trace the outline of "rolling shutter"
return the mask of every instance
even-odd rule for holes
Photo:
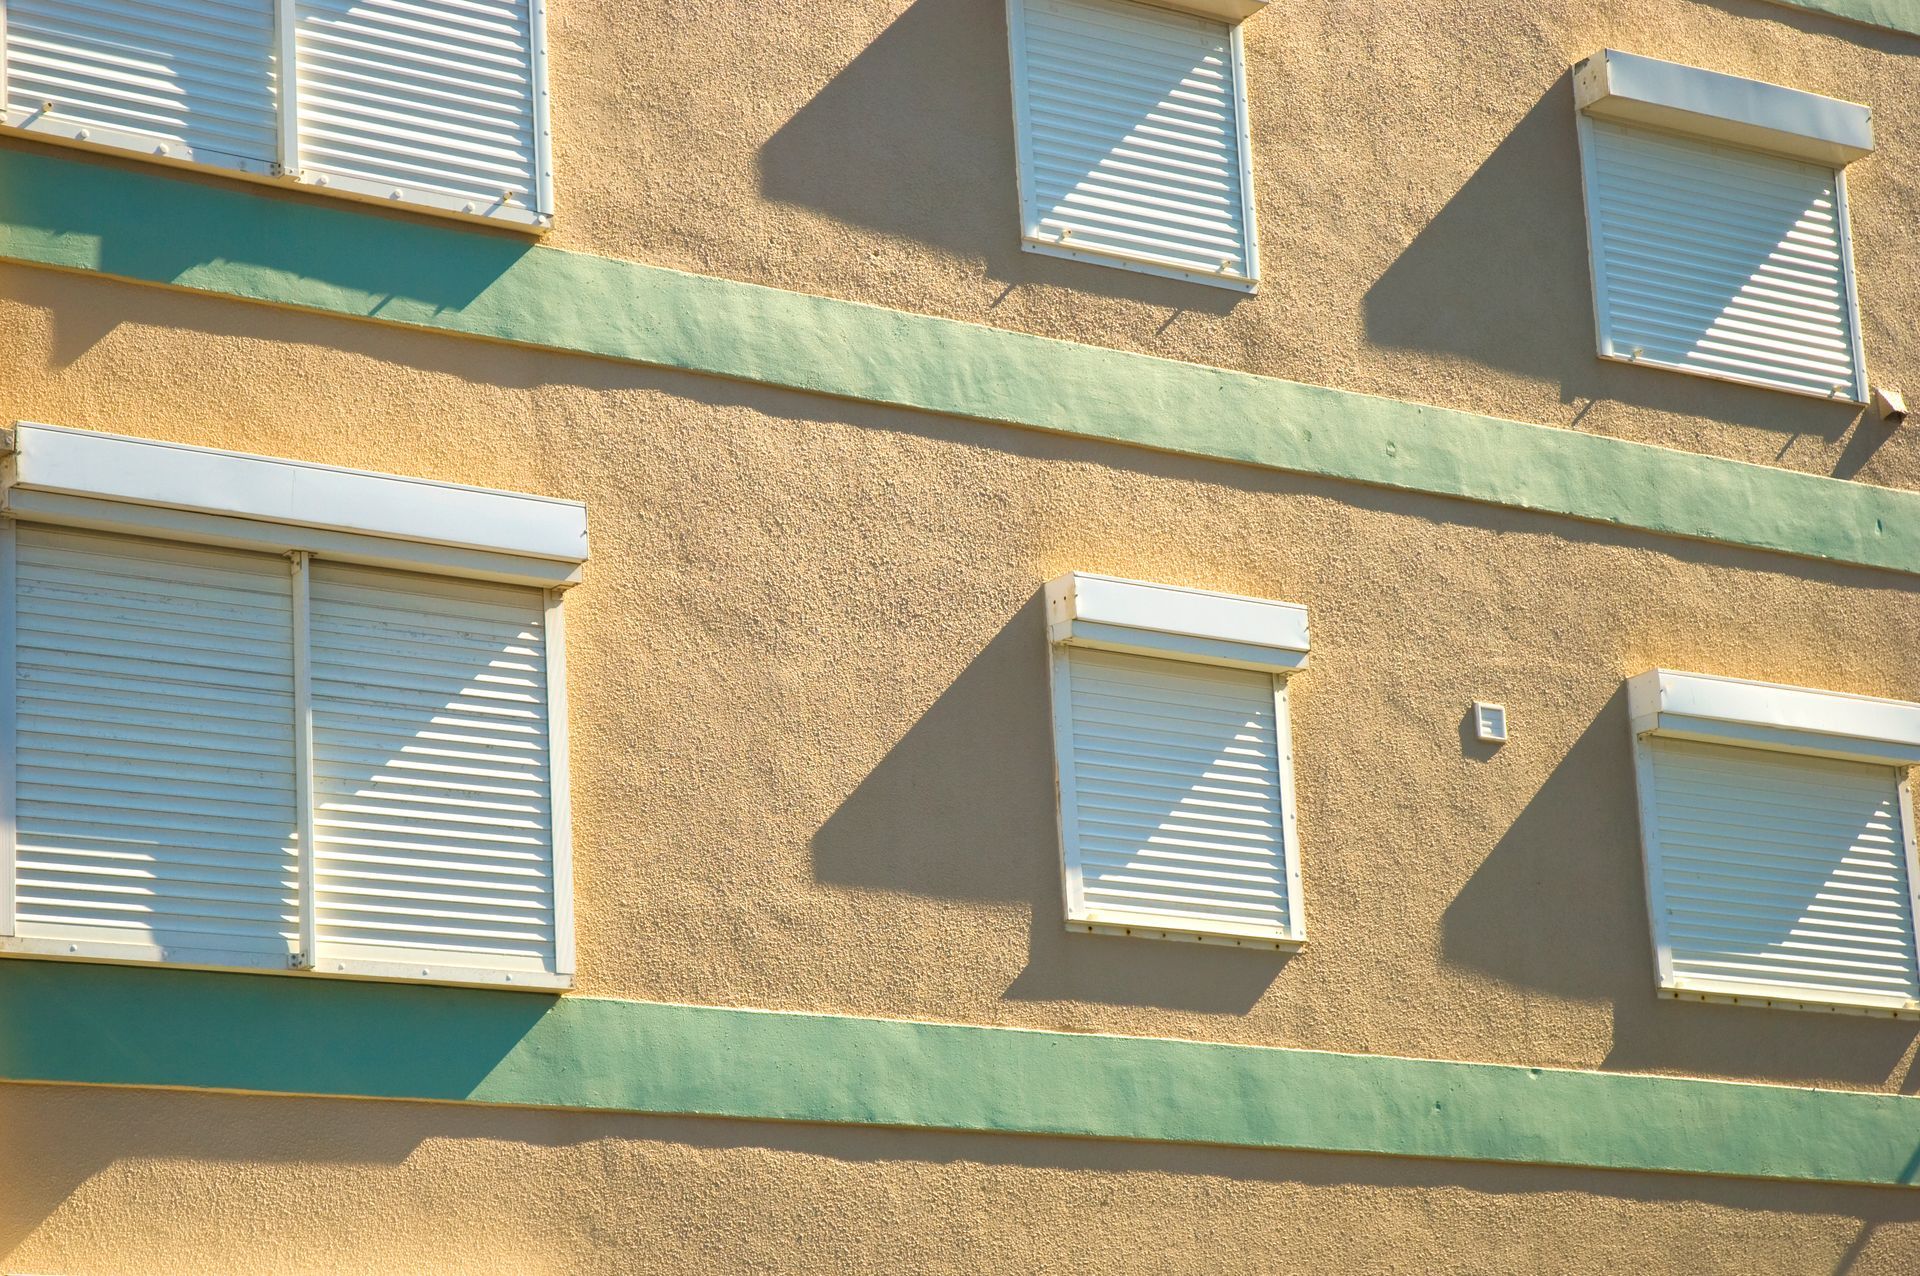
[[[1295,881],[1284,829],[1283,738],[1273,675],[1082,648],[1063,648],[1065,698],[1060,765],[1070,920],[1095,925],[1285,940],[1294,935],[1289,909]]]
[[[296,802],[290,573],[284,558],[24,526],[17,531],[15,595],[16,703],[17,928],[23,938],[101,945],[126,956],[204,964],[285,967],[297,935]]]
[[[1670,950],[1671,980],[1678,986],[1814,1002],[1837,996],[1911,1001],[1920,997],[1916,975],[1913,909],[1896,771],[1892,767],[1672,739],[1649,738],[1650,808],[1656,940]]]
[[[317,966],[341,960],[429,965],[442,961],[502,971],[551,971],[555,965],[556,913],[544,595],[539,591],[316,562],[311,581],[311,641],[315,790]]]
[[[1604,355],[1789,390],[1860,400],[1866,392],[1857,351],[1845,222],[1838,174],[1826,166],[1599,119],[1590,119],[1586,160],[1589,210],[1601,351]]]
[[[462,200],[467,212],[485,212],[505,202],[523,209],[538,209],[534,35],[530,0],[298,0],[300,167],[370,194],[407,200]]]
[[[161,146],[168,157],[265,172],[276,159],[274,0],[5,0],[7,123],[51,136],[150,152]]]
[[[1121,0],[1023,0],[1015,25],[1015,66],[1025,237],[1035,244],[1145,263],[1195,278],[1248,284],[1256,275],[1251,214],[1245,186],[1245,145],[1234,31],[1226,25]]]

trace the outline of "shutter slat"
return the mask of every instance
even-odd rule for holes
[[[1224,924],[1259,928],[1276,937],[1286,936],[1289,879],[1280,802],[1279,743],[1272,675],[1075,648],[1066,651],[1069,729],[1062,735],[1072,784],[1061,794],[1069,839],[1069,864],[1090,913],[1101,919],[1201,930]],[[1223,772],[1245,788],[1222,787]]]
[[[1920,997],[1907,854],[1901,835],[1896,772],[1893,768],[1656,737],[1649,740],[1652,820],[1657,836],[1659,930],[1670,951],[1674,977],[1753,987],[1756,997],[1831,994]]]
[[[1837,387],[1856,400],[1864,395],[1854,357],[1856,345],[1836,175],[1830,168],[1591,118],[1590,217],[1603,350],[1638,361],[1823,395]]]
[[[302,0],[297,4],[302,167],[312,171],[406,191],[469,199],[478,207],[490,206],[508,192],[519,206],[535,208],[538,192],[532,17],[528,0],[499,0],[493,3],[402,3],[397,0]]]
[[[6,18],[7,107],[16,120],[36,113],[50,100],[60,125],[125,131],[216,162],[223,157],[265,166],[276,159],[273,2],[180,4],[141,0],[8,0]]]
[[[1024,0],[1021,86],[1026,234],[1039,241],[1114,255],[1206,277],[1248,281],[1254,273],[1242,185],[1239,111],[1230,32],[1226,26],[1121,0]]]
[[[317,866],[316,895],[320,955],[406,961],[427,954],[485,968],[551,970],[556,957],[543,598],[539,591],[447,581],[321,562],[314,565],[311,587]]]
[[[292,942],[295,876],[290,594],[286,562],[268,555],[168,547],[123,538],[23,526],[17,532],[17,795],[20,935],[28,938],[220,951],[283,962]],[[180,606],[126,605],[130,586],[145,599],[183,599]]]

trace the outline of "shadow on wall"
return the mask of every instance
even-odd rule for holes
[[[1899,1074],[1920,1030],[1913,1022],[1669,1000],[1657,997],[1625,691],[1614,693],[1448,907],[1442,918],[1442,952],[1447,961],[1559,998],[1612,1003],[1614,1040],[1603,1067],[1623,1071],[1762,1076],[1781,1081],[1803,1079],[1870,1087],[1897,1080],[1903,1092],[1920,1092],[1920,1076]]]
[[[840,221],[921,243],[963,258],[984,261],[986,277],[1007,283],[1054,285],[1206,313],[1225,313],[1244,298],[1240,293],[1107,267],[1022,252],[1004,0],[916,0],[767,141],[759,154],[760,193],[771,201],[808,208]]]
[[[1030,903],[1032,911],[1027,965],[1002,995],[1020,1001],[1058,1000],[1174,1008],[1206,1013],[1244,1014],[1260,999],[1280,970],[1284,954],[1268,951],[1108,938],[1069,932],[1064,927],[1058,849],[1043,595],[1035,592],[816,832],[812,846],[815,879],[829,884],[942,898]]]
[[[1855,429],[1834,470],[1842,478],[1856,473],[1891,433],[1852,405],[1600,359],[1596,352],[1591,275],[1570,74],[1561,76],[1367,291],[1364,299],[1365,335],[1380,346],[1451,356],[1523,376],[1558,382],[1562,403],[1612,401],[1773,431],[1784,436],[1782,453],[1800,436],[1834,443]]]
[[[278,281],[293,278],[330,285],[345,310],[377,318],[416,311],[460,311],[501,278],[533,247],[521,235],[484,229],[454,230],[427,217],[264,188],[230,189],[126,160],[74,154],[23,142],[0,144],[0,221],[91,248],[83,261],[101,273],[194,286],[216,280],[246,295],[272,295]],[[113,328],[110,320],[95,330],[64,324],[51,361],[57,367],[71,363]],[[192,227],[187,234],[154,234],[156,225]]]

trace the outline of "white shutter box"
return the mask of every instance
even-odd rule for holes
[[[546,212],[539,174],[535,14],[530,0],[297,0],[299,164],[307,178],[381,197],[448,205],[481,215],[509,208]]]
[[[69,943],[132,959],[285,968],[296,935],[297,880],[290,570],[285,558],[23,526],[17,531],[14,598],[15,680],[16,909],[18,935],[56,953]]]
[[[1901,772],[1891,766],[1652,736],[1646,740],[1642,779],[1656,945],[1663,951],[1663,979],[1672,990],[1809,1004],[1839,1004],[1912,1010],[1920,995],[1916,969],[1913,898],[1900,788]]]
[[[1097,930],[1119,929],[1278,943],[1297,940],[1293,904],[1297,886],[1286,832],[1285,727],[1273,674],[1078,647],[1056,649],[1057,701],[1062,830],[1070,923]]]
[[[53,140],[76,141],[265,174],[276,160],[274,0],[4,0],[7,123]]]
[[[1604,356],[1814,395],[1861,401],[1867,391],[1858,341],[1842,178],[1831,166],[1599,118],[1582,118],[1582,131],[1599,340]]]
[[[556,961],[553,763],[548,715],[547,646],[542,591],[315,562],[310,587],[316,861],[316,967],[324,972],[340,962],[432,966],[447,961],[500,972],[553,972]]]
[[[1015,0],[1010,10],[1024,231],[1030,249],[1116,261],[1206,282],[1249,288],[1258,273],[1246,169],[1248,152],[1237,32],[1226,24],[1121,0]]]

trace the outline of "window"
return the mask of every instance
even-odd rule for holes
[[[544,227],[552,213],[541,0],[0,0],[5,36],[6,124],[40,138],[138,154],[496,222]]]
[[[0,830],[0,953],[537,987],[566,987],[571,971],[563,642],[559,593],[584,555],[584,517],[579,505],[37,426],[22,426],[0,534],[0,683]],[[392,539],[412,522],[433,522],[440,544]]]
[[[1655,669],[1628,681],[1651,918],[1660,991],[1668,997],[1900,1016],[1920,1015],[1914,923],[1915,839],[1907,771],[1920,759],[1920,704]]]
[[[1048,584],[1055,750],[1067,926],[1080,931],[1280,948],[1298,947],[1304,938],[1285,678],[1305,664],[1308,640],[1304,607],[1073,572]]]
[[[1849,402],[1865,401],[1867,382],[1858,328],[1843,167],[1873,149],[1868,108],[1798,91],[1607,50],[1581,63],[1574,71],[1600,356]]]
[[[1120,0],[1008,0],[1024,248],[1030,251],[1116,265],[1251,292],[1258,276],[1240,32],[1226,21]],[[1222,14],[1228,5],[1193,3],[1179,6]],[[1241,17],[1256,5],[1234,7],[1230,16]]]

